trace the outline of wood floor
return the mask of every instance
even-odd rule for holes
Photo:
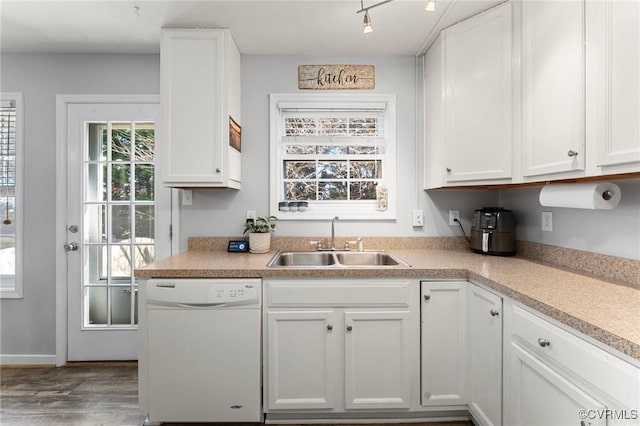
[[[0,368],[0,425],[5,426],[60,425],[69,426],[129,426],[142,425],[144,418],[138,411],[137,398],[137,365],[129,363],[114,366],[89,363],[83,363],[75,366],[59,368]],[[428,426],[469,426],[470,422],[441,423],[429,423]],[[417,426],[422,424],[411,424]]]

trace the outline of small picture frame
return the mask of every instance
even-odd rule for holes
[[[230,115],[229,120],[229,129],[230,133],[229,138],[229,145],[235,149],[239,152],[241,152],[241,126],[236,123]]]

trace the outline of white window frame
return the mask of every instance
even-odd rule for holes
[[[360,220],[396,220],[397,191],[396,178],[396,95],[337,93],[310,94],[306,93],[293,93],[289,94],[270,94],[270,214],[277,216],[281,220],[329,220],[335,216],[345,219]],[[281,109],[286,108],[311,109],[365,109],[369,107],[384,107],[385,143],[385,152],[382,156],[383,162],[383,171],[382,182],[388,189],[387,210],[378,210],[376,201],[365,202],[343,201],[333,201],[324,204],[309,202],[309,210],[302,212],[293,212],[279,211],[279,202],[284,200],[284,175],[280,147],[282,122]]]
[[[0,286],[0,299],[23,299],[23,220],[24,216],[23,211],[23,185],[24,177],[23,173],[24,155],[24,139],[23,135],[24,125],[23,94],[19,93],[1,92],[0,97],[3,102],[8,101],[14,101],[16,110],[16,168],[15,207],[16,235],[15,258],[15,275],[13,278],[1,277],[2,281],[2,286]],[[8,286],[6,281],[13,279],[13,286]]]

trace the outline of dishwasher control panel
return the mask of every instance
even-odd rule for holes
[[[147,282],[147,305],[150,306],[208,308],[225,307],[260,307],[261,279],[152,279]]]

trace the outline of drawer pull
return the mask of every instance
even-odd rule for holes
[[[490,312],[491,316],[495,317],[499,315],[499,311],[494,309],[490,310]]]
[[[545,347],[550,346],[550,341],[548,339],[538,338],[538,343],[541,347]]]

